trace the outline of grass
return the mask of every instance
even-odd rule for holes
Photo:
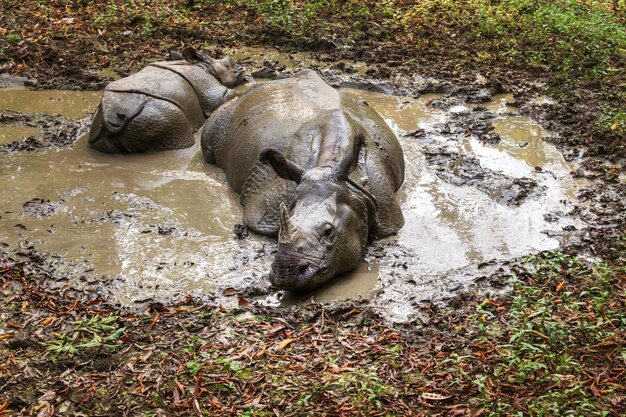
[[[606,106],[604,109],[595,120],[592,131],[597,135],[607,137],[606,143],[601,150],[614,149],[623,154],[626,153],[626,105],[621,106]]]
[[[119,316],[111,316],[103,317],[99,315],[95,315],[90,318],[76,321],[72,330],[72,336],[65,334],[53,333],[50,341],[43,343],[45,349],[57,354],[65,353],[74,354],[78,354],[80,350],[102,346],[112,350],[118,349],[122,346],[115,342],[122,336],[126,329],[125,327],[120,327],[116,325],[119,319]]]
[[[480,388],[481,400],[490,416],[521,413],[520,405],[514,396],[501,395],[508,390],[519,390],[523,387],[531,387],[532,393],[527,399],[526,414],[534,416],[606,416],[610,415],[598,397],[617,398],[617,385],[608,385],[600,390],[594,389],[592,382],[595,372],[612,372],[610,368],[605,368],[598,356],[604,350],[610,350],[609,355],[623,355],[620,349],[624,342],[626,323],[626,293],[623,280],[626,276],[626,266],[615,267],[604,264],[591,264],[560,253],[548,253],[527,259],[534,270],[522,279],[517,278],[513,281],[514,291],[505,314],[498,317],[485,308],[485,304],[479,305],[477,319],[489,324],[480,328],[485,343],[496,335],[498,341],[493,348],[498,357],[491,376],[478,378],[473,382]]]
[[[416,2],[395,0],[358,2],[333,0],[305,2],[290,0],[268,0],[262,1],[230,0],[229,5],[246,8],[249,13],[262,21],[271,35],[280,34],[307,39],[312,33],[333,38],[333,31],[339,23],[350,21],[353,30],[363,31],[365,36],[398,41],[398,47],[411,47],[410,40],[412,34],[419,35],[425,32],[437,32],[453,37],[451,47],[457,40],[467,37],[478,53],[495,61],[528,65],[542,69],[556,70],[565,75],[574,74],[595,77],[615,74],[623,64],[626,52],[626,5],[622,1],[617,11],[611,11],[612,1],[584,1],[566,0],[546,1],[524,0],[474,0],[463,2],[448,0],[427,0]],[[416,37],[413,42],[424,42]]]
[[[623,77],[626,61],[626,1],[534,0],[473,0],[461,2],[452,0],[426,0],[417,2],[394,0],[360,2],[332,0],[306,2],[291,0],[230,0],[231,5],[246,9],[252,19],[264,26],[262,33],[269,43],[281,36],[307,43],[321,39],[327,39],[348,50],[357,43],[390,42],[397,47],[422,53],[433,48],[445,50],[450,56],[481,66],[502,66],[530,69],[556,78],[551,94],[562,97],[565,101],[578,93],[582,83],[601,85],[607,111],[598,114],[593,130],[602,145],[596,151],[626,152],[626,145],[623,140],[625,136],[624,107],[626,100]]]

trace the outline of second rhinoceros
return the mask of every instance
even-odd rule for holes
[[[110,83],[105,89],[101,102],[94,115],[89,136],[89,143],[94,149],[108,153],[128,153],[158,151],[186,148],[194,144],[193,134],[203,125],[207,117],[219,106],[232,96],[232,88],[245,82],[244,70],[229,56],[218,60],[204,55],[187,46],[181,54],[170,53],[174,61],[152,63],[134,75]]]
[[[229,184],[240,196],[244,211],[244,223],[257,233],[278,237],[278,249],[270,274],[270,282],[277,288],[298,291],[311,290],[339,274],[353,269],[361,258],[368,238],[388,236],[398,231],[404,223],[402,213],[394,195],[404,181],[404,160],[402,150],[394,134],[381,117],[367,104],[329,86],[314,71],[305,70],[288,79],[273,81],[256,85],[238,98],[222,106],[209,118],[201,139],[203,154],[207,162],[216,164],[224,170]]]

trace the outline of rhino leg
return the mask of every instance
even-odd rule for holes
[[[401,229],[404,224],[404,218],[400,206],[396,201],[393,193],[389,193],[389,195],[385,197],[386,202],[382,204],[376,214],[375,223],[375,227],[372,233],[374,237],[381,238],[396,234]]]
[[[193,129],[185,113],[178,107],[171,103],[157,99],[151,99],[146,105],[140,115],[135,118],[129,123],[125,136],[126,144],[133,152],[170,150],[187,148],[194,145]]]
[[[101,103],[93,117],[89,140],[90,145],[95,149],[102,152],[111,153],[122,152],[126,153],[170,150],[190,147],[195,143],[192,126],[182,109],[170,102],[134,93],[105,92]]]
[[[250,171],[243,186],[241,194],[241,203],[244,210],[243,219],[245,224],[253,231],[260,234],[272,237],[277,237],[279,229],[279,206],[283,202],[289,207],[293,201],[295,183],[281,179],[265,164],[257,163]]]
[[[374,169],[368,169],[367,172],[368,181],[370,190],[376,190],[377,201],[379,206],[375,217],[375,224],[371,233],[374,238],[383,238],[395,234],[401,229],[404,224],[404,219],[402,211],[395,197],[393,180],[389,176]]]

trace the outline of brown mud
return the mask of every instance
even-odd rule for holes
[[[363,70],[342,74],[312,59],[305,63],[316,66],[332,83],[376,109],[399,136],[407,163],[407,180],[398,195],[407,222],[397,237],[372,243],[361,269],[303,298],[271,290],[266,276],[274,247],[273,242],[251,234],[237,241],[233,239],[234,224],[240,222],[241,210],[235,195],[226,186],[221,170],[203,163],[196,147],[179,151],[141,155],[105,155],[89,149],[83,136],[70,150],[0,155],[3,167],[0,176],[15,191],[4,199],[0,230],[8,251],[22,249],[61,258],[56,267],[68,276],[70,285],[81,286],[84,282],[101,281],[100,293],[119,305],[136,307],[157,301],[165,303],[186,293],[226,306],[233,305],[232,292],[253,296],[258,303],[278,307],[311,300],[327,303],[368,298],[371,307],[388,320],[408,322],[417,320],[420,303],[444,301],[511,259],[579,240],[579,213],[573,217],[576,192],[586,183],[569,175],[579,166],[564,159],[554,146],[542,140],[549,133],[508,104],[512,96],[485,96],[480,105],[436,93],[423,94],[418,99],[373,91],[402,91],[399,78],[392,86],[380,85]],[[51,102],[64,99],[67,107],[53,107],[67,116],[79,117],[95,105],[98,94],[41,90],[33,92],[5,90],[5,107],[20,108],[19,96],[25,99],[31,111],[39,111]],[[265,69],[263,76],[286,76],[303,64],[300,60],[270,75],[272,66],[251,55],[246,60],[252,73],[260,61]],[[5,153],[20,149],[20,141],[6,146]],[[83,132],[89,127],[85,117],[79,123]],[[292,58],[274,54],[286,63]]]
[[[283,54],[271,49],[246,48],[239,51],[224,50],[237,56],[245,65],[248,72],[261,78],[278,78],[288,76],[304,66],[317,69],[329,83],[339,88],[346,88],[358,95],[360,91],[368,91],[368,97],[402,137],[406,148],[413,141],[420,145],[410,154],[422,158],[438,179],[455,187],[467,186],[474,187],[497,203],[513,208],[546,193],[545,179],[555,180],[573,177],[565,197],[583,199],[571,207],[540,215],[553,222],[569,213],[591,222],[590,227],[566,225],[566,232],[548,232],[549,238],[572,234],[562,244],[586,247],[590,256],[603,255],[609,250],[602,247],[606,235],[618,236],[623,227],[624,168],[617,163],[597,162],[587,156],[583,146],[565,146],[558,123],[551,122],[548,110],[555,103],[545,96],[532,96],[529,89],[513,88],[512,92],[502,95],[504,87],[500,81],[478,76],[463,87],[455,86],[455,81],[393,72],[382,64],[374,65],[344,60],[334,63],[332,54]],[[3,107],[1,123],[12,131],[31,128],[44,133],[0,145],[0,152],[7,153],[50,147],[64,147],[72,145],[88,128],[88,117],[74,119],[93,110],[100,93],[46,92],[36,92],[42,99],[28,99],[29,107],[19,107],[16,103],[25,91],[14,87],[29,82],[20,78],[5,76],[2,81],[13,88],[1,90]],[[542,145],[546,140],[556,144],[568,162],[554,149]],[[479,264],[489,260],[482,257],[472,257],[472,263]],[[594,245],[588,244],[596,235],[601,237]],[[535,115],[533,123],[525,115]],[[386,109],[391,109],[393,114],[384,115]],[[38,113],[46,110],[61,114]],[[514,252],[509,258],[525,254]],[[414,227],[415,233],[421,233],[420,227]],[[404,98],[399,99],[382,93]],[[104,75],[115,75],[109,71]]]

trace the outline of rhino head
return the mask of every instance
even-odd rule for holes
[[[270,280],[273,286],[280,289],[302,292],[308,291],[324,283],[333,277],[354,268],[360,259],[367,241],[370,228],[373,224],[377,205],[373,196],[360,186],[347,177],[354,168],[364,138],[360,135],[356,135],[354,148],[338,162],[305,170],[273,149],[265,149],[261,154],[261,162],[270,163],[276,173],[283,178],[297,183],[295,199],[289,211],[283,202],[280,206],[280,227],[278,237],[278,250],[270,271]]]
[[[182,52],[182,58],[190,64],[198,64],[204,66],[208,71],[212,75],[223,85],[229,88],[233,88],[246,82],[245,73],[243,67],[236,62],[231,56],[225,56],[220,59],[215,59],[200,52],[191,47],[185,47]]]

